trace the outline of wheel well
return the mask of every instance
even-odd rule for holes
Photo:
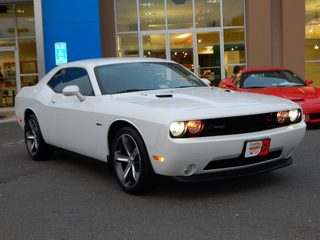
[[[108,160],[109,170],[111,173],[113,168],[111,158],[112,147],[113,141],[117,132],[123,127],[127,126],[137,130],[138,134],[139,132],[135,126],[125,121],[117,121],[113,123],[112,124],[109,129],[108,136],[108,141],[109,155],[107,156]]]
[[[31,114],[34,114],[35,115],[33,111],[30,109],[26,109],[24,116],[24,120],[25,124],[26,122],[27,117]]]

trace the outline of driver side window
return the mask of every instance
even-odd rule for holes
[[[63,88],[67,86],[73,85],[77,85],[79,87],[80,91],[81,94],[87,96],[92,96],[94,95],[92,86],[91,85],[89,77],[85,69],[79,68],[65,68],[67,69],[62,69],[58,71],[48,83],[48,84],[52,89],[54,91],[57,93],[62,93]]]

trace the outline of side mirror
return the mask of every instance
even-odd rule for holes
[[[306,79],[305,82],[307,85],[314,83],[312,82],[314,81],[310,79]]]
[[[82,103],[85,99],[85,98],[80,92],[80,91],[79,87],[75,85],[70,85],[72,86],[68,86],[62,89],[64,90],[62,92],[64,96],[77,96]]]
[[[238,89],[233,82],[228,82],[230,83],[226,83],[226,87],[232,89],[237,90]]]

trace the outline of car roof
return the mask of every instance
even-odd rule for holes
[[[253,69],[245,69],[240,71],[241,73],[252,72],[267,71],[273,71],[280,70],[291,71],[290,69],[282,68],[255,68]]]
[[[82,65],[80,66],[87,65],[92,65],[92,64],[97,66],[102,65],[114,64],[121,63],[143,62],[169,62],[176,63],[170,60],[166,60],[157,58],[150,58],[130,57],[125,57],[123,58],[116,57],[112,58],[98,58],[82,60],[71,62],[60,66],[67,67],[78,65]]]

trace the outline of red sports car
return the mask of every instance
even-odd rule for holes
[[[314,82],[309,79],[304,81],[296,74],[289,69],[279,68],[269,68],[265,69],[252,69],[242,70],[234,77],[222,79],[218,87],[237,91],[258,93],[277,96],[293,101],[300,105],[302,107],[305,117],[305,121],[307,124],[320,123],[320,87],[308,85]]]

